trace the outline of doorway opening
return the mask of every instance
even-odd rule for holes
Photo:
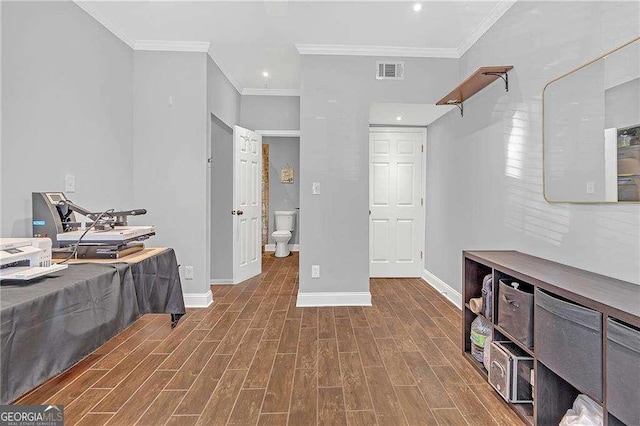
[[[378,103],[370,106],[369,159],[369,255],[370,277],[420,278],[425,268],[425,227],[427,203],[426,184],[427,150],[427,126],[452,109],[450,108],[424,104],[402,104]]]
[[[233,151],[233,129],[212,114],[211,119],[211,130],[210,134],[211,144],[209,165],[210,169],[210,231],[210,271],[212,284],[233,284],[233,253],[231,249],[233,245],[233,217],[229,214],[233,209],[233,189],[230,183],[233,179],[233,167],[232,163]]]
[[[274,253],[277,257],[287,253],[298,252],[300,248],[299,226],[301,218],[299,206],[300,202],[300,141],[299,134],[273,131],[268,134],[262,134],[263,148],[263,230],[262,234],[263,248],[264,253]],[[287,231],[291,234],[287,240]],[[278,241],[282,245],[278,250]],[[276,226],[277,217],[280,225]],[[285,244],[287,251],[282,251]]]

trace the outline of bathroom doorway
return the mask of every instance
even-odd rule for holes
[[[272,234],[276,231],[275,220],[275,213],[281,211],[296,212],[290,239],[287,244],[289,252],[297,252],[300,248],[299,224],[301,219],[300,204],[300,142],[299,131],[276,131],[268,132],[264,131],[262,135],[263,147],[263,185],[262,190],[263,222],[262,227],[263,251],[267,253],[276,252],[276,242]]]

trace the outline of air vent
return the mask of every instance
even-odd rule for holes
[[[399,80],[404,79],[404,62],[377,62],[377,79],[382,79]]]

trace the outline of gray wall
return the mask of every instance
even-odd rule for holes
[[[458,84],[458,61],[454,59],[429,59],[405,58],[405,81],[382,81],[375,78],[376,61],[386,58],[301,55],[301,133],[300,158],[301,177],[300,207],[304,217],[300,224],[301,243],[300,262],[300,292],[369,292],[369,286],[369,108],[373,102],[421,103],[434,103],[450,88]],[[320,279],[311,279],[311,267],[314,263],[320,265],[321,275]],[[321,195],[312,195],[312,182],[321,182]]]
[[[241,103],[241,126],[253,130],[300,130],[300,97],[294,96],[251,96],[243,95]]]
[[[132,179],[132,133],[133,51],[72,2],[2,2],[2,92],[1,201],[1,236],[31,236],[31,191],[64,191],[65,174],[75,175],[77,190],[68,197],[80,204],[92,209],[147,207],[133,204]]]
[[[299,207],[300,197],[300,139],[293,137],[263,137],[263,144],[269,144],[269,233],[268,244],[275,244],[271,235],[275,230],[274,213],[277,210],[292,210],[297,211],[295,229],[292,234],[289,244],[299,244],[299,226],[301,218],[300,211],[295,210]],[[288,164],[294,169],[294,179],[293,184],[285,184],[281,183],[280,176],[281,168]]]
[[[231,282],[233,277],[233,217],[230,213],[233,209],[233,189],[231,184],[233,180],[233,130],[217,118],[211,115],[211,143],[213,159],[211,165],[211,276],[212,280]]]
[[[515,67],[509,75],[510,91],[505,93],[503,84],[495,83],[466,102],[464,119],[455,110],[428,127],[426,245],[425,268],[459,291],[461,287],[461,250],[466,249],[514,249],[562,263],[640,284],[640,205],[608,205],[550,204],[544,201],[542,191],[542,89],[547,82],[638,35],[640,3],[582,2],[518,2],[462,57],[459,77],[464,78],[482,65],[511,64]]]
[[[225,124],[231,128],[240,122],[241,106],[241,96],[235,88],[229,81],[212,59],[207,54],[207,85],[208,107],[209,111]]]
[[[134,202],[150,211],[144,220],[157,226],[157,234],[154,238],[154,245],[174,247],[183,273],[185,265],[194,266],[194,280],[182,280],[184,293],[205,293],[209,291],[210,263],[206,250],[209,243],[206,230],[209,226],[207,211],[207,159],[209,118],[207,108],[207,53],[165,52],[152,52],[136,51],[134,55],[134,141],[133,158],[135,166],[133,174]],[[169,96],[173,96],[173,106],[168,103]]]
[[[232,166],[233,158],[233,127],[239,123],[241,108],[241,95],[229,81],[212,59],[207,55],[207,93],[209,137],[209,143],[207,148],[208,156],[212,158],[207,171],[207,209],[210,218],[207,229],[208,250],[210,254],[210,271],[208,276],[213,280],[231,282],[233,273],[233,219],[231,215],[233,196],[232,190],[233,172]]]

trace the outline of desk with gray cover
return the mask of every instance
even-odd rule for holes
[[[177,264],[173,250],[169,249],[136,263],[123,263],[101,264],[92,263],[72,265],[53,276],[28,283],[1,283],[0,293],[0,404],[7,404],[54,376],[74,365],[131,324],[144,313],[169,313],[178,317],[186,313],[183,299]]]

